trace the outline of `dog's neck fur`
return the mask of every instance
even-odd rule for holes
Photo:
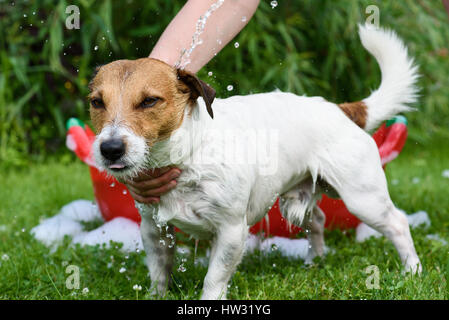
[[[192,158],[194,151],[200,147],[203,134],[210,125],[212,120],[205,111],[204,101],[200,98],[195,102],[193,106],[186,106],[184,113],[183,122],[179,128],[175,130],[169,138],[156,143],[151,148],[147,160],[147,164],[149,168],[157,168],[169,166],[185,166]]]

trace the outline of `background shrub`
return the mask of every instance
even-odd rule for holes
[[[262,0],[259,8],[247,27],[212,61],[198,75],[215,86],[219,97],[267,91],[277,88],[299,94],[319,95],[336,102],[351,101],[364,98],[379,85],[380,75],[377,64],[361,46],[357,33],[357,24],[366,20],[365,8],[373,3],[379,7],[381,25],[395,30],[405,41],[420,67],[422,90],[417,112],[409,115],[412,140],[426,142],[436,133],[446,134],[449,122],[449,94],[445,89],[449,87],[449,54],[447,41],[449,37],[449,21],[440,1],[415,1],[289,0],[280,0],[278,6],[272,10],[268,0]],[[148,55],[163,30],[185,1],[158,0],[146,1],[96,1],[80,0],[71,2],[46,0],[28,1],[0,1],[0,163],[17,166],[27,165],[30,160],[43,159],[50,154],[64,150],[65,122],[72,115],[88,121],[87,85],[94,66],[118,59],[134,59]],[[65,29],[66,7],[71,4],[79,6],[81,13],[81,30]],[[230,93],[225,89],[231,83],[234,88]],[[234,42],[239,42],[239,48],[234,47]]]

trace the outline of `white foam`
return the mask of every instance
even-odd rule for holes
[[[53,249],[67,236],[74,237],[84,232],[84,228],[81,222],[86,222],[101,219],[101,215],[96,205],[94,205],[91,201],[85,200],[76,200],[64,206],[57,215],[44,220],[37,226],[32,229],[31,233],[35,238]]]
[[[448,245],[448,242],[440,236],[437,234],[429,234],[425,236],[427,237],[426,238],[433,241],[439,242],[441,245],[446,246]]]
[[[76,200],[64,206],[57,215],[42,221],[38,226],[34,227],[31,231],[35,238],[54,250],[60,245],[65,236],[71,237],[73,242],[83,245],[105,245],[109,247],[111,241],[123,243],[121,250],[127,252],[134,251],[137,249],[142,250],[143,248],[138,224],[128,219],[120,217],[105,223],[97,229],[87,232],[81,222],[90,222],[102,220],[102,216],[96,204],[87,200]]]
[[[296,259],[306,260],[309,248],[309,241],[306,239],[291,239],[283,237],[274,236],[269,238],[263,239],[259,236],[250,234],[247,239],[246,243],[245,252],[247,254],[252,254],[255,250],[259,250],[265,254],[271,253],[275,251],[279,251],[283,256],[291,258]],[[325,254],[331,251],[327,246],[324,249]]]
[[[89,232],[84,232],[78,235],[73,238],[73,243],[77,244],[94,246],[98,244],[100,245],[104,245],[109,249],[111,241],[124,244],[121,248],[122,251],[129,252],[135,251],[138,249],[143,251],[143,246],[141,238],[139,225],[133,221],[129,219],[121,217],[116,218],[107,222],[98,228]]]

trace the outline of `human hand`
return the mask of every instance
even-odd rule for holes
[[[124,181],[132,197],[137,201],[143,203],[152,204],[159,203],[161,194],[162,195],[176,187],[177,183],[175,179],[180,176],[181,172],[180,168],[165,167],[163,168],[158,168],[147,170],[141,173],[135,178]]]

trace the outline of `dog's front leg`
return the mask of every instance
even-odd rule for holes
[[[153,218],[147,215],[142,215],[142,220],[140,228],[142,239],[146,254],[146,260],[151,281],[151,294],[156,294],[161,296],[165,295],[170,279],[170,274],[173,266],[175,245],[175,234],[173,226],[158,228]]]
[[[233,273],[240,262],[243,254],[245,243],[248,233],[248,227],[245,220],[238,224],[221,226],[214,240],[213,240],[208,271],[204,281],[203,291],[201,299],[205,300],[226,299],[227,285]]]

